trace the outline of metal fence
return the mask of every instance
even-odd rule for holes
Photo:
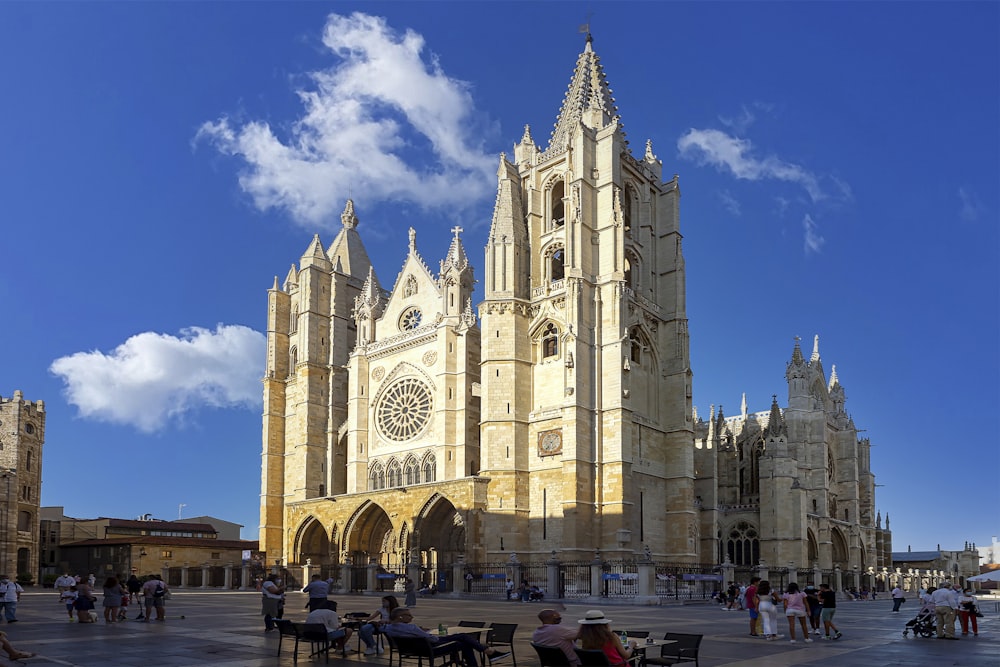
[[[582,598],[591,596],[591,562],[580,562],[576,563],[568,562],[559,564],[559,585],[558,598]]]
[[[661,564],[656,566],[655,593],[662,598],[677,600],[710,600],[716,592],[721,590],[725,584],[720,568],[712,565],[675,565]]]
[[[635,561],[604,561],[601,567],[601,596],[608,598],[633,598],[638,596],[638,568]]]

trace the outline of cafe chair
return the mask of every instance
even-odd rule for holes
[[[571,663],[563,650],[558,647],[545,646],[531,642],[531,645],[535,650],[538,655],[540,663],[540,667],[570,667]]]
[[[289,636],[289,642],[294,638],[293,661],[297,661],[297,656],[300,642],[309,642],[311,647],[311,657],[321,654],[326,655],[326,661],[329,662],[329,654],[330,644],[325,625],[321,624],[311,624],[297,623],[284,619],[275,619],[274,623],[279,633],[279,640],[277,654],[280,658],[284,638]]]
[[[513,642],[517,624],[497,623],[494,622],[489,625],[490,630],[487,641],[487,645],[494,648],[498,647],[506,651],[510,652],[512,667],[516,667],[516,661]]]
[[[425,659],[428,663],[428,667],[445,667],[462,664],[459,655],[460,645],[456,642],[448,642],[433,644],[425,637],[395,637],[387,633],[386,636],[392,649],[390,656],[390,667],[392,658],[397,657],[397,666],[402,667],[402,660],[417,660],[418,667],[422,667]]]
[[[688,662],[694,662],[696,667],[698,667],[698,654],[703,635],[697,634],[667,632],[663,640],[672,640],[676,643],[661,645],[660,657],[646,657],[646,664],[668,666]]]
[[[607,656],[602,650],[596,649],[584,649],[573,647],[581,662],[581,667],[610,667],[610,663]],[[634,653],[632,657],[625,661],[627,666],[632,667],[641,664],[641,653]]]

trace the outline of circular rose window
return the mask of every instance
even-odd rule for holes
[[[404,331],[412,330],[418,328],[422,321],[422,313],[418,308],[412,307],[404,312],[400,318],[399,323],[399,328]]]
[[[432,407],[432,400],[430,391],[423,383],[414,378],[405,378],[395,383],[386,390],[376,408],[376,422],[381,433],[389,440],[400,442],[412,439],[422,431],[429,421]]]

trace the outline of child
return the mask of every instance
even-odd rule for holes
[[[69,621],[73,623],[74,617],[74,605],[77,598],[77,590],[76,586],[72,586],[67,590],[65,590],[60,593],[60,603],[65,604],[69,617]]]
[[[128,620],[127,613],[127,607],[129,603],[129,595],[125,593],[122,597],[122,601],[119,610],[117,618],[118,621],[124,621]]]

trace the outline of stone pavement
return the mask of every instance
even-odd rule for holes
[[[167,620],[162,623],[79,624],[68,622],[64,607],[58,604],[56,594],[49,589],[26,592],[18,606],[18,623],[3,626],[16,649],[34,652],[39,656],[17,664],[0,659],[0,665],[18,664],[42,666],[56,665],[90,667],[292,667],[291,644],[286,642],[277,658],[278,633],[264,633],[257,593],[177,591],[168,603]],[[845,635],[841,640],[791,644],[786,640],[767,642],[749,637],[746,612],[727,612],[712,604],[643,607],[617,604],[569,604],[562,613],[567,624],[573,624],[589,608],[601,607],[618,628],[646,630],[660,636],[667,631],[704,633],[700,656],[700,667],[789,667],[808,664],[817,667],[960,665],[964,667],[997,667],[1000,663],[1000,627],[997,604],[984,602],[979,636],[950,641],[902,636],[902,630],[917,608],[908,601],[900,614],[892,614],[889,600],[866,602],[841,602],[835,621]],[[464,619],[517,623],[515,658],[521,667],[538,667],[537,657],[528,642],[542,604],[454,599],[439,596],[419,599],[414,610],[417,624],[432,628]],[[378,596],[337,596],[340,613],[374,610],[379,603]],[[349,654],[348,659],[331,658],[330,664],[345,667],[388,667],[388,659]],[[291,594],[286,610],[286,619],[304,620],[305,595]],[[297,663],[303,667],[324,664],[321,660],[309,661],[307,649]],[[497,663],[497,667],[515,666],[508,660]],[[787,634],[787,623],[780,619],[782,633]],[[133,617],[137,613],[134,605],[129,608]]]

